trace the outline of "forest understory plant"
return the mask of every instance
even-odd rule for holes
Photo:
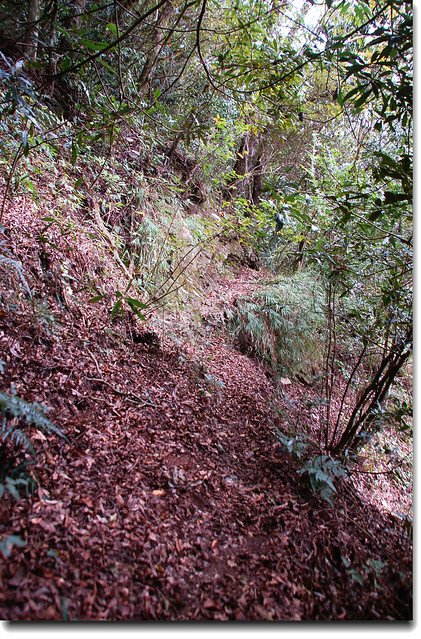
[[[229,330],[241,349],[263,361],[281,375],[302,373],[311,376],[321,362],[321,331],[323,323],[322,299],[322,291],[312,271],[303,271],[292,276],[279,277],[248,297],[240,297],[236,300],[235,307],[226,310],[229,324]]]
[[[62,431],[46,416],[48,408],[36,402],[27,402],[13,392],[9,393],[0,392],[0,412],[2,419],[0,430],[0,461],[1,465],[0,476],[0,481],[5,482],[0,485],[2,495],[7,490],[15,499],[19,497],[19,486],[29,486],[32,481],[24,472],[31,460],[35,458],[36,452],[31,440],[30,429],[32,427],[47,435],[55,435],[64,440],[69,441]],[[25,460],[18,462],[18,458],[22,456],[23,452]],[[29,461],[25,458],[29,455]]]
[[[296,458],[298,467],[297,473],[305,477],[312,492],[326,501],[330,506],[334,506],[334,498],[337,491],[336,480],[340,478],[350,477],[347,467],[343,464],[341,460],[325,453],[319,448],[311,438],[303,434],[288,434],[277,428],[275,431],[276,438],[285,450],[291,455]]]
[[[30,428],[34,428],[49,436],[53,434],[68,442],[62,430],[46,417],[47,408],[36,402],[29,403],[13,393],[0,392],[0,499],[7,494],[18,502],[23,495],[29,497],[37,486],[36,478],[31,471],[31,466],[36,463],[36,451],[31,441]],[[27,544],[19,535],[11,534],[0,540],[0,551],[6,559],[10,556],[14,547],[22,548]]]
[[[56,360],[105,337],[97,353],[90,354],[99,388],[82,388],[77,406],[72,393],[87,377],[74,366],[63,398],[78,419],[106,420],[107,433],[83,432],[94,444],[87,452],[95,460],[119,432],[132,439],[135,457],[159,454],[159,437],[176,413],[178,426],[162,457],[189,435],[189,454],[200,440],[210,447],[199,463],[236,464],[242,442],[236,437],[216,443],[215,414],[226,409],[238,378],[233,366],[219,375],[211,360],[214,324],[202,322],[233,298],[233,289],[244,291],[225,312],[232,359],[250,367],[285,408],[276,437],[285,450],[297,459],[296,469],[306,487],[334,507],[339,485],[349,488],[356,473],[393,472],[403,456],[392,451],[402,435],[407,453],[411,447],[412,297],[412,73],[413,7],[407,0],[340,0],[284,2],[261,0],[121,0],[101,4],[90,0],[1,0],[0,15],[0,274],[7,273],[0,295],[0,340],[12,369],[11,341],[24,336],[26,346],[9,379],[22,370],[19,388],[35,378],[34,396],[42,396],[48,379],[64,379]],[[91,601],[75,587],[79,608],[70,600],[70,614],[163,617],[184,615],[183,596],[191,607],[188,614],[210,618],[275,618],[289,611],[296,617],[379,618],[386,608],[377,583],[384,577],[382,561],[364,556],[357,567],[352,556],[311,537],[307,580],[282,591],[275,583],[293,579],[281,558],[277,569],[262,565],[263,547],[279,532],[260,517],[241,521],[250,538],[262,529],[261,558],[256,548],[257,577],[244,563],[244,583],[233,578],[223,606],[220,585],[205,594],[196,565],[189,565],[198,600],[176,583],[177,570],[188,556],[166,568],[182,547],[156,561],[142,545],[142,530],[133,530],[140,548],[126,547],[130,561],[100,566],[99,554],[85,563],[94,584],[116,583],[109,599],[105,586]],[[0,491],[3,508],[12,504],[11,522],[21,513],[12,500],[31,490],[32,431],[65,438],[41,406],[24,400],[5,387],[0,394]],[[183,371],[160,381],[174,365],[174,349],[152,332],[136,335],[134,320],[165,330],[170,340],[185,329],[194,337],[176,348],[178,356],[208,348],[209,371],[195,371],[199,380],[182,408]],[[50,595],[32,586],[43,574],[45,554],[34,551],[28,585],[13,610],[16,615],[67,615],[61,586]],[[361,549],[375,525],[368,515],[351,522],[344,503],[328,520],[314,499],[302,534],[324,531],[352,530],[354,546]],[[138,489],[149,493],[143,504],[153,522],[160,503],[170,516],[173,500],[191,499],[191,490],[161,487],[160,460]],[[116,491],[116,511],[101,522],[104,545],[121,539],[124,501]],[[6,560],[6,607],[11,605],[13,548],[25,542],[12,534],[0,544]],[[155,387],[157,403],[139,402],[140,395],[124,393],[122,382]],[[196,539],[212,533],[210,561],[217,563],[219,539],[200,516]],[[132,557],[151,556],[152,582],[143,568],[134,580]],[[206,468],[196,488],[205,492],[214,480]],[[407,461],[400,496],[410,493],[410,465]],[[384,616],[409,614],[408,588],[402,606]],[[72,511],[68,526],[83,529],[81,514]],[[210,426],[205,437],[189,431],[197,417],[198,427]],[[233,498],[228,511],[241,518],[240,499]],[[117,392],[119,402],[109,406],[103,389]],[[376,450],[380,450],[391,462],[376,468]],[[211,501],[223,528],[222,500]],[[45,376],[24,370],[26,363],[49,371]],[[253,435],[244,402],[244,434]],[[31,301],[32,316],[24,316],[23,295]],[[240,497],[259,506],[254,489]],[[292,535],[282,552],[294,556]],[[238,574],[236,561],[220,579]],[[235,353],[232,343],[261,366]],[[243,490],[238,477],[229,490]],[[118,477],[120,454],[112,471]],[[393,532],[384,534],[393,548]],[[171,408],[164,405],[172,389]],[[256,463],[256,485],[262,479]]]

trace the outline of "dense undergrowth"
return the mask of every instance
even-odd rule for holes
[[[183,426],[187,413],[192,426],[180,445],[201,465],[202,447],[211,446],[220,457],[213,464],[224,474],[223,485],[236,487],[241,526],[249,521],[239,505],[249,489],[257,505],[261,498],[247,483],[236,460],[242,454],[258,486],[270,485],[275,495],[268,524],[263,513],[249,524],[261,535],[275,526],[281,546],[289,534],[276,513],[281,492],[274,482],[275,458],[284,459],[297,481],[282,480],[305,510],[304,495],[340,517],[344,554],[333,544],[326,553],[331,580],[346,575],[342,599],[352,598],[349,611],[308,602],[308,583],[296,588],[285,618],[389,618],[377,601],[385,593],[388,573],[399,583],[397,599],[389,593],[391,619],[409,616],[408,568],[400,575],[392,556],[399,539],[407,552],[411,525],[412,361],[412,163],[411,10],[408,3],[327,2],[315,25],[305,22],[311,3],[283,8],[260,0],[217,2],[123,2],[103,7],[80,0],[66,4],[31,0],[25,7],[8,0],[0,8],[8,32],[0,51],[0,330],[4,352],[0,352],[0,498],[16,526],[18,508],[31,509],[31,498],[43,500],[42,481],[54,486],[48,447],[53,446],[55,462],[77,471],[78,438],[87,437],[88,478],[99,443],[97,420],[105,427],[112,418],[116,431],[139,423],[142,435],[132,434],[139,455],[156,453],[171,467],[155,427],[164,422],[177,442],[174,411]],[[379,525],[388,541],[382,557],[375,543],[367,556],[359,543],[354,557],[345,532],[350,485],[365,499],[391,514],[392,524]],[[225,613],[211,594],[187,615],[248,618],[282,618],[276,593],[263,600],[247,585],[240,614],[230,599]],[[141,596],[144,618],[174,618],[188,605],[162,568],[169,557],[164,553],[151,564],[151,590],[161,578],[171,593],[149,610],[147,585]],[[181,463],[148,478],[148,489],[155,499],[203,484],[207,479],[186,480],[192,468]],[[0,548],[6,560],[19,556],[35,562],[28,529],[12,530],[6,521]],[[236,432],[231,448],[225,441],[227,423],[241,430],[241,410],[244,414],[244,434]],[[118,612],[124,619],[136,616],[136,604],[123,593],[127,608]],[[353,587],[371,590],[367,603],[350,594]],[[54,546],[44,559],[58,567],[60,554]],[[337,588],[314,568],[321,589]],[[153,437],[142,432],[142,412],[130,413],[144,409]],[[318,557],[318,548],[297,550],[297,557]],[[381,536],[374,515],[362,523]],[[217,555],[220,541],[210,537],[211,550]],[[272,451],[272,471],[265,462],[266,449]],[[65,501],[63,521],[70,522],[69,503]],[[249,391],[256,414],[243,401]],[[238,366],[247,369],[251,382],[244,381]],[[243,271],[255,274],[244,284]],[[142,387],[143,366],[149,370]],[[224,355],[232,368],[225,371]]]
[[[312,273],[302,271],[289,276],[284,276],[276,281],[272,282],[253,294],[249,299],[237,299],[235,309],[230,311],[231,331],[242,349],[252,355],[256,356],[274,369],[280,375],[303,373],[310,365],[313,373],[321,369],[322,359],[323,296],[321,287],[316,282]]]

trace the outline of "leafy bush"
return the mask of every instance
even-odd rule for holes
[[[348,474],[345,468],[340,461],[324,454],[315,454],[314,447],[305,435],[288,435],[276,428],[276,437],[281,444],[287,449],[288,453],[294,456],[303,463],[298,470],[298,474],[306,476],[313,492],[318,494],[331,505],[333,505],[333,497],[336,492],[335,479],[342,477],[346,477]]]
[[[323,320],[322,303],[323,299],[321,287],[316,283],[310,273],[304,271],[288,277],[282,277],[247,297],[237,298],[236,309],[227,311],[232,334],[237,339],[241,349],[268,364],[277,372],[293,374],[314,365],[321,356],[322,349],[319,335]]]
[[[319,455],[309,459],[305,465],[299,470],[299,474],[306,474],[313,492],[317,493],[331,505],[333,504],[332,498],[336,490],[334,482],[335,478],[347,476],[347,472],[340,462],[326,455]]]
[[[66,438],[62,431],[49,420],[46,416],[48,408],[37,402],[30,403],[26,401],[14,394],[7,394],[0,391],[0,412],[4,417],[0,432],[1,439],[3,443],[9,438],[19,446],[29,450],[33,450],[30,441],[24,431],[16,425],[16,420],[25,422],[29,425],[33,425],[38,429],[48,434],[53,433],[63,438]]]

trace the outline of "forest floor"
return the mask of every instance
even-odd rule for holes
[[[280,446],[273,434],[279,422],[279,408],[291,406],[276,390],[274,377],[260,364],[236,350],[220,329],[221,309],[257,285],[263,274],[243,267],[234,278],[220,278],[202,308],[203,324],[195,339],[176,342],[156,327],[157,339],[134,335],[127,320],[119,320],[111,330],[109,317],[90,304],[71,312],[54,304],[55,329],[39,332],[30,316],[17,308],[0,314],[0,353],[7,366],[1,385],[7,390],[13,382],[19,395],[51,406],[50,417],[68,435],[69,443],[36,431],[37,456],[34,471],[39,485],[34,494],[17,502],[6,496],[0,502],[0,538],[16,533],[26,541],[25,548],[15,548],[9,558],[0,561],[0,619],[15,620],[390,620],[411,618],[411,545],[404,529],[391,514],[364,499],[348,479],[340,484],[333,508],[309,490],[293,459]],[[291,419],[306,420],[306,411],[301,403],[291,413]],[[30,263],[32,254],[23,247],[20,256]],[[308,391],[297,384],[295,399]],[[45,287],[54,286],[44,277]]]

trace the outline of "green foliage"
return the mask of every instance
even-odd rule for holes
[[[338,95],[338,100],[343,104],[350,100],[354,110],[360,111],[364,106],[369,105],[376,117],[375,128],[407,126],[412,116],[412,51],[413,23],[412,8],[409,2],[398,2],[392,0],[384,7],[384,11],[389,11],[393,18],[390,22],[383,16],[373,22],[376,28],[368,33],[361,34],[360,39],[349,43],[346,47],[342,46],[338,57],[340,61],[347,91],[343,89]]]
[[[336,494],[335,479],[348,476],[348,473],[340,461],[324,454],[316,454],[314,444],[304,435],[287,435],[277,428],[275,432],[277,439],[288,452],[291,455],[301,462],[297,473],[306,476],[312,491],[318,494],[332,506],[335,492]]]
[[[132,235],[130,252],[135,257],[138,270],[140,275],[139,279],[141,288],[150,294],[168,277],[174,255],[175,248],[172,244],[170,235],[166,233],[163,227],[159,225],[149,217],[145,216]],[[167,220],[168,225],[171,225],[171,220]]]
[[[114,319],[120,316],[123,316],[125,311],[125,305],[127,305],[130,309],[141,321],[145,321],[146,319],[145,315],[140,311],[147,309],[147,305],[139,300],[117,290],[115,293],[115,298],[116,300],[113,305],[111,311],[111,319]],[[89,300],[92,302],[98,301],[104,297],[102,296],[98,296]]]
[[[292,436],[284,433],[280,430],[276,428],[276,437],[279,442],[284,446],[289,454],[296,457],[298,459],[300,459],[308,452],[309,444],[304,435],[299,436],[295,435]]]
[[[52,183],[59,206],[76,211],[82,204],[83,186],[104,199],[111,249],[128,281],[110,294],[99,284],[92,302],[107,299],[113,320],[129,310],[142,320],[167,300],[194,291],[193,266],[216,232],[259,254],[276,273],[308,269],[289,278],[280,278],[247,298],[240,298],[230,317],[230,329],[243,348],[280,372],[295,373],[321,362],[321,339],[326,339],[325,390],[326,423],[333,427],[326,449],[353,444],[386,421],[410,428],[408,398],[395,407],[394,419],[385,403],[386,393],[410,355],[412,326],[412,3],[328,0],[315,25],[304,18],[311,1],[303,4],[242,0],[144,3],[42,3],[44,10],[34,30],[28,23],[28,3],[4,0],[0,9],[0,123],[0,170],[6,179],[0,221],[9,196],[21,190],[38,199],[38,174],[50,170],[40,160],[42,154],[76,177],[73,191]],[[183,221],[173,205],[193,193],[193,183],[222,210],[214,229],[193,216]],[[1,242],[0,269],[14,270],[30,297],[22,266]],[[330,423],[336,380],[345,378],[347,384],[337,423]],[[169,193],[153,202],[154,216],[146,214],[144,191],[148,182]],[[25,447],[25,432],[17,425],[26,419],[20,415],[6,440]],[[275,214],[289,205],[289,220],[281,232],[274,233]],[[331,293],[327,304],[322,306],[322,289]],[[351,406],[351,396],[363,398],[362,404]],[[340,438],[349,418],[349,438]],[[135,180],[122,178],[137,170]],[[342,362],[340,349],[351,357]],[[135,203],[134,191],[143,192]],[[323,317],[328,325],[322,336]],[[142,204],[142,221],[136,217]]]
[[[260,359],[278,372],[291,374],[314,367],[320,354],[320,333],[323,322],[322,295],[321,289],[311,273],[303,271],[292,276],[279,278],[274,282],[246,297],[237,298],[236,308],[227,310],[230,332],[238,341],[242,349]]]
[[[362,587],[365,587],[368,581],[372,581],[375,589],[380,589],[378,581],[386,565],[381,560],[372,558],[368,559],[366,563],[358,569],[353,565],[351,561],[347,556],[343,555],[341,558],[347,572],[352,581]]]
[[[24,274],[22,265],[20,261],[15,259],[12,255],[9,249],[7,248],[5,240],[0,240],[0,269],[3,267],[9,267],[13,269],[18,275],[23,286],[29,298],[32,296],[30,288],[26,278]],[[0,224],[0,233],[2,233],[6,230]]]
[[[311,489],[318,494],[331,505],[333,505],[333,497],[336,490],[334,482],[335,478],[347,476],[347,472],[339,461],[326,455],[319,455],[309,459],[303,468],[298,473],[307,475]]]
[[[47,434],[55,434],[62,438],[68,440],[60,429],[51,422],[46,416],[47,408],[35,402],[29,403],[14,394],[0,393],[0,413],[4,416],[0,429],[0,498],[7,494],[16,500],[20,500],[22,491],[28,496],[33,490],[35,486],[35,479],[27,473],[26,469],[31,462],[27,460],[20,464],[15,465],[15,459],[19,450],[23,450],[33,457],[35,452],[28,433],[24,431],[25,426],[32,426]],[[12,535],[0,540],[0,551],[6,559],[10,556],[14,547],[24,547],[25,543],[19,536]]]
[[[16,395],[0,392],[0,411],[4,416],[3,423],[1,429],[1,437],[3,442],[9,438],[21,447],[30,449],[30,444],[22,430],[15,426],[16,422],[26,422],[27,425],[32,425],[46,434],[54,434],[66,440],[66,438],[62,431],[47,418],[46,415],[48,408],[37,402],[29,403]]]
[[[16,395],[0,392],[0,414],[4,415],[0,428],[0,498],[7,494],[16,500],[20,500],[22,490],[28,497],[35,487],[35,479],[27,473],[27,467],[31,464],[31,460],[26,460],[16,466],[15,459],[18,452],[22,450],[34,457],[35,450],[31,442],[30,435],[24,431],[25,427],[32,426],[47,434],[54,434],[68,441],[63,432],[46,417],[47,408],[37,402],[29,403]],[[6,559],[10,556],[14,547],[24,547],[27,543],[16,535],[11,535],[0,540],[0,551]]]
[[[0,392],[0,413],[3,417],[0,427],[0,459],[2,466],[0,473],[0,478],[6,482],[2,486],[1,495],[7,490],[13,497],[18,498],[20,488],[24,487],[29,491],[32,480],[23,472],[27,464],[14,466],[14,461],[19,451],[24,451],[33,457],[35,453],[28,430],[31,425],[47,435],[54,434],[67,441],[66,437],[62,431],[46,417],[48,408],[36,402],[29,403],[16,395]]]
[[[40,97],[33,83],[25,72],[23,60],[14,61],[8,58],[0,51],[0,167],[6,174],[6,190],[3,194],[0,218],[4,208],[5,200],[11,185],[19,160],[28,157],[32,149],[37,148],[42,145],[52,153],[57,153],[55,130],[64,124],[59,117],[41,103]],[[16,175],[16,185],[25,184],[27,189],[35,194],[35,188],[33,182],[26,175],[20,176]]]
[[[7,493],[17,501],[19,501],[21,497],[21,490],[28,496],[31,494],[36,484],[32,477],[26,473],[26,468],[28,464],[21,464],[16,468],[9,470],[10,474],[5,476],[2,483],[0,483],[0,498]]]
[[[0,552],[2,553],[4,558],[8,558],[12,552],[14,547],[25,547],[26,543],[22,538],[16,535],[10,535],[0,540]]]
[[[236,237],[241,244],[252,249],[265,256],[272,244],[277,210],[273,201],[269,199],[261,198],[258,204],[254,204],[244,197],[237,197],[230,203],[226,202],[224,207],[230,207],[231,211],[229,216],[224,220],[223,229],[224,235],[228,237],[232,236]]]

